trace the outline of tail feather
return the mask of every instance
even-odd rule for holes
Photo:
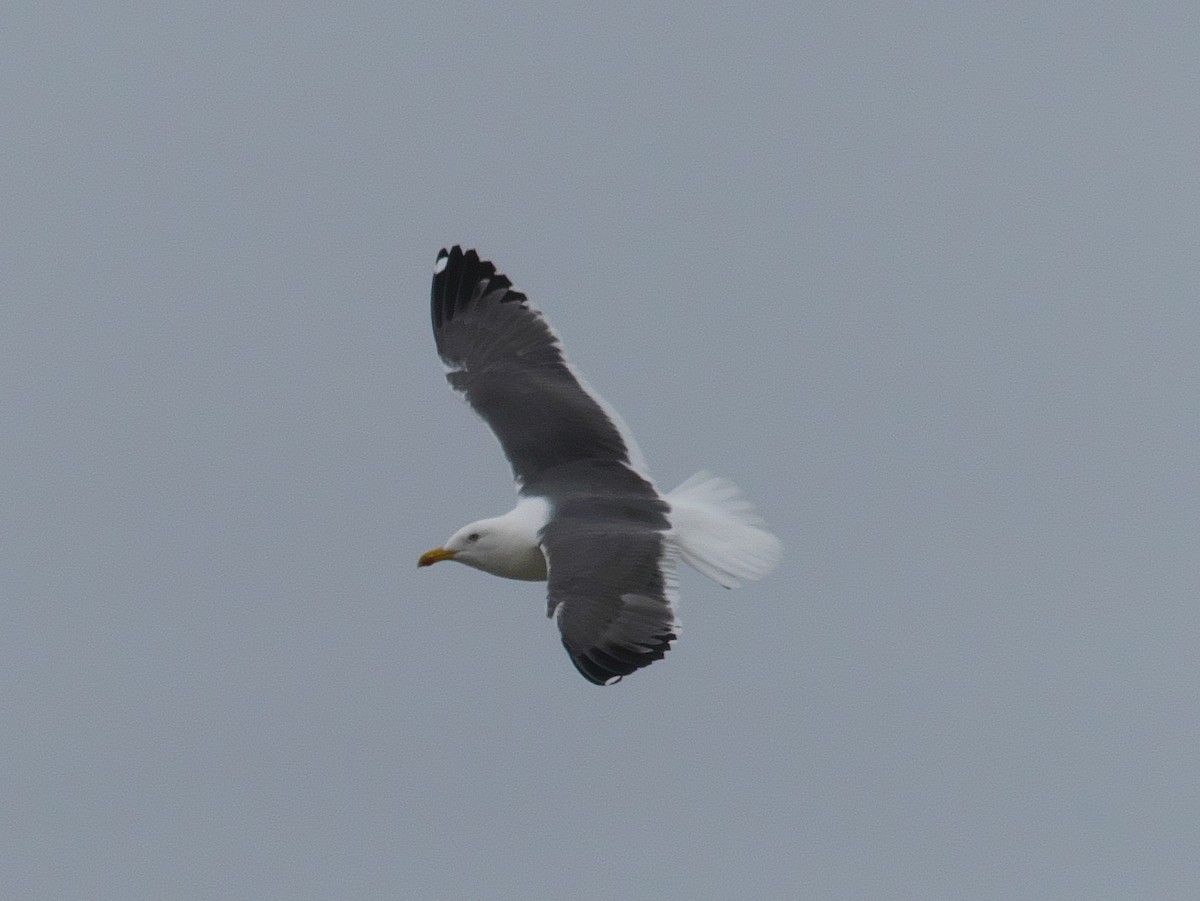
[[[682,560],[726,588],[738,587],[740,580],[754,580],[765,576],[777,566],[781,558],[780,541],[765,528],[765,524],[731,481],[701,471],[667,494],[666,498],[671,506],[672,525]]]

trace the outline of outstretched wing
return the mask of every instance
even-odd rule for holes
[[[549,468],[585,458],[630,464],[637,450],[618,419],[599,397],[585,388],[564,358],[559,341],[542,316],[491,262],[481,260],[475,251],[456,247],[438,253],[431,290],[431,311],[437,351],[448,368],[447,381],[489,425],[499,441],[521,486]]]
[[[663,658],[679,631],[675,610],[677,594],[674,550],[665,536],[667,521],[659,498],[628,496],[575,498],[559,505],[543,533],[542,544],[548,560],[548,613],[558,624],[564,646],[580,674],[595,684],[605,685]]]

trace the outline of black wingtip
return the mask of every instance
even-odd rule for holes
[[[576,654],[564,640],[564,646],[572,663],[580,674],[591,683],[601,686],[614,685],[621,681],[623,677],[664,658],[678,636],[673,632],[666,632],[657,636],[655,644],[641,650],[612,646],[606,649],[594,648]]]
[[[431,310],[434,327],[438,329],[469,305],[474,297],[484,297],[498,291],[502,292],[498,302],[520,302],[527,298],[523,293],[512,289],[512,282],[503,273],[498,273],[494,264],[481,258],[474,249],[463,250],[460,245],[455,245],[448,250],[442,247],[436,258],[431,289]],[[479,291],[481,281],[483,285]]]

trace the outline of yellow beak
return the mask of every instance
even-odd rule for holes
[[[456,552],[439,547],[424,554],[418,559],[418,567],[422,567],[429,566],[437,562],[453,559]]]

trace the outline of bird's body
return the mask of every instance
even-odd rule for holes
[[[578,670],[595,684],[609,684],[664,656],[677,634],[675,564],[679,557],[726,587],[767,574],[778,563],[780,547],[730,482],[701,473],[666,495],[660,495],[646,475],[635,444],[618,416],[584,383],[562,355],[561,345],[543,318],[492,264],[456,247],[438,254],[432,289],[432,316],[438,351],[446,365],[448,382],[493,429],[514,470],[520,500],[510,513],[468,524],[418,561],[422,567],[448,558],[508,579],[548,580],[548,614],[557,620],[564,645]]]

